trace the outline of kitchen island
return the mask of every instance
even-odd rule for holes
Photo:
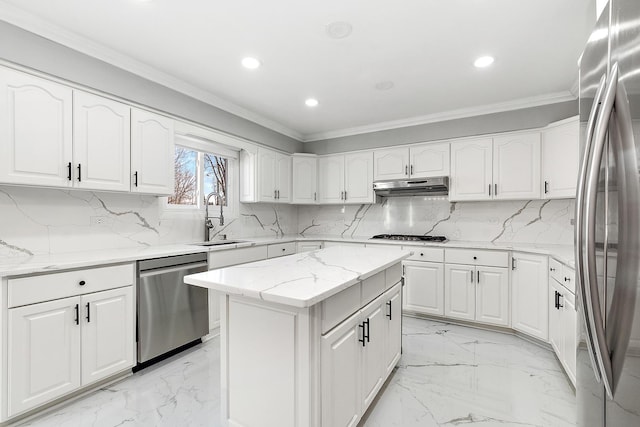
[[[223,425],[248,427],[291,426],[338,426],[356,425],[381,388],[400,358],[401,336],[401,261],[410,256],[411,252],[377,248],[356,248],[339,246],[185,276],[185,283],[221,292],[221,409]]]

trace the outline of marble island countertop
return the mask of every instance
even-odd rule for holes
[[[364,237],[344,237],[333,235],[311,235],[307,236],[293,235],[286,235],[279,237],[246,237],[238,238],[239,243],[208,247],[185,243],[179,244],[97,250],[46,255],[21,256],[0,258],[0,277],[21,275],[95,266],[103,264],[109,264],[193,253],[205,253],[268,244],[301,241],[327,241],[351,243],[364,243],[370,245],[392,245],[414,247],[468,248],[519,251],[552,256],[564,264],[574,267],[574,250],[572,245],[533,244],[529,243],[499,243],[472,241],[451,241],[443,243],[406,242],[382,240],[374,240]]]
[[[185,277],[185,283],[211,289],[233,295],[238,295],[298,307],[309,307],[377,273],[386,269],[410,256],[412,251],[392,251],[374,247],[368,248],[337,246],[330,248],[260,261],[195,274]]]

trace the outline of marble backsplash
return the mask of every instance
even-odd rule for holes
[[[204,213],[198,210],[166,208],[164,198],[126,194],[91,192],[87,191],[0,186],[0,257],[65,253],[78,251],[192,242],[203,240]],[[215,228],[210,235],[225,234],[230,238],[257,236],[279,236],[297,233],[297,210],[296,206],[261,204],[240,204],[239,212],[233,216],[227,216],[225,226],[220,227],[214,218]]]
[[[298,232],[305,236],[328,234],[349,237],[368,237],[383,233],[444,235],[451,240],[505,242],[552,244],[573,244],[573,236],[574,200],[541,200],[485,202],[452,202],[440,197],[399,197],[383,199],[381,204],[369,205],[323,206],[301,206],[298,211]]]
[[[214,218],[215,228],[211,235],[225,234],[230,238],[279,236],[297,234],[308,236],[327,234],[348,237],[367,237],[382,233],[435,234],[447,236],[451,240],[509,242],[552,244],[573,244],[574,200],[491,202],[465,202],[449,203],[447,199],[412,197],[384,199],[382,203],[374,205],[296,206],[272,204],[240,204],[236,215],[227,215],[225,226],[220,227]],[[196,210],[168,209],[163,198],[125,194],[23,187],[0,186],[0,257],[65,253],[78,251],[192,242],[203,240],[203,212]]]

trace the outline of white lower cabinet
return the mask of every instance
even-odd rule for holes
[[[544,256],[514,252],[512,260],[512,273],[511,277],[512,283],[512,325],[514,329],[545,341],[548,339],[548,320],[549,316],[548,309],[548,257]]]
[[[509,284],[508,269],[500,267],[495,267],[449,264],[445,264],[445,316],[458,319],[478,322],[501,326],[509,326]]]
[[[406,261],[403,263],[405,283],[403,303],[404,301],[404,309],[418,313],[443,316],[444,312],[445,297],[444,296],[444,266],[442,263],[413,261]]]
[[[401,284],[397,283],[358,312],[321,337],[321,370],[322,426],[355,426],[372,402],[400,358],[401,334]]]
[[[8,309],[8,395],[7,416],[11,417],[48,402],[90,384],[132,367],[135,359],[133,287],[128,287],[114,289]]]
[[[549,282],[549,340],[568,377],[575,386],[576,382],[576,360],[577,338],[577,314],[575,304],[575,295],[569,289],[559,282],[550,273]],[[565,277],[571,280],[565,280],[570,283],[574,277],[573,271],[567,267],[564,267]]]

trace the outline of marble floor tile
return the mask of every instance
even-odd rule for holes
[[[422,426],[527,426],[562,427],[575,425],[575,396],[555,356],[549,351],[510,335],[404,316],[403,323],[403,357],[384,390],[361,424],[369,427]],[[216,338],[135,374],[124,380],[22,425],[50,427],[105,426],[218,426],[220,414],[219,340]]]

